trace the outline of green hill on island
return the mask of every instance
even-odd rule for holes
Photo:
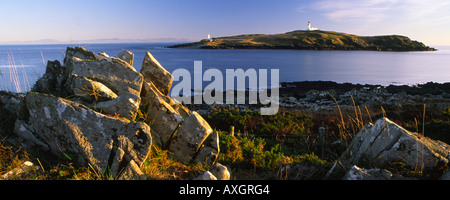
[[[267,34],[252,34],[226,37],[212,38],[211,40],[205,39],[198,42],[182,44],[171,46],[168,48],[193,48],[216,49],[294,49],[317,50],[363,50],[386,51],[434,51],[435,49],[427,46],[420,42],[412,40],[405,36],[396,35],[374,36],[360,36],[344,33],[316,30],[318,31],[306,31],[298,30],[281,34],[265,35]]]

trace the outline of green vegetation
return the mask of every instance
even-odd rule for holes
[[[219,134],[220,148],[219,162],[229,167],[232,174],[232,179],[273,179],[281,180],[288,179],[323,179],[326,173],[342,153],[362,125],[382,116],[386,116],[401,125],[412,131],[423,133],[428,137],[450,143],[450,107],[445,109],[412,107],[407,109],[385,111],[381,108],[362,108],[362,112],[353,109],[325,111],[310,113],[304,113],[294,110],[281,109],[278,114],[271,116],[262,116],[256,111],[211,107],[209,113],[202,115]],[[79,166],[68,157],[64,160],[53,159],[50,155],[31,155],[20,149],[15,149],[4,144],[5,139],[11,130],[3,128],[11,126],[11,119],[5,114],[0,119],[0,166],[0,174],[4,174],[28,160],[42,167],[30,175],[23,177],[13,177],[13,179],[42,180],[110,180],[115,178],[98,172],[87,166]],[[185,180],[195,178],[209,168],[200,164],[176,162],[170,152],[153,146],[152,151],[143,165],[141,170],[152,180]],[[427,172],[421,171],[404,163],[396,162],[385,168],[390,171],[405,176],[423,179],[437,179],[447,167],[443,166],[442,170]],[[318,134],[318,127],[324,127],[323,149]],[[298,171],[292,172],[286,172],[287,166]],[[230,130],[230,126],[234,126],[234,135]]]
[[[229,130],[230,126],[234,126],[236,130],[242,132],[243,134],[260,135],[282,136],[291,135],[298,135],[309,134],[313,125],[311,116],[304,115],[300,115],[290,112],[281,112],[276,115],[270,115],[264,116],[259,113],[261,112],[246,110],[248,111],[241,111],[238,109],[233,108],[229,109],[210,107],[210,113],[202,116],[207,120],[211,127],[213,127],[219,130]]]
[[[364,50],[387,51],[431,51],[436,49],[427,46],[420,42],[412,40],[405,36],[396,35],[376,36],[358,36],[345,33],[341,33],[329,31],[302,31],[298,30],[281,34],[268,35],[262,34],[243,35],[228,37],[213,38],[213,41],[205,40],[197,42],[172,46],[170,48],[195,48],[218,49],[298,49],[321,50]]]

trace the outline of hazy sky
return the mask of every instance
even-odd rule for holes
[[[208,32],[214,37],[254,33],[276,34],[296,30],[306,29],[309,20],[313,26],[322,29],[361,35],[372,35],[395,34],[405,35],[415,40],[421,41],[428,45],[450,45],[450,1],[446,0],[311,0],[307,1],[291,0],[272,1],[261,0],[108,0],[0,0],[0,43],[9,43],[13,41],[29,41],[47,39],[52,39],[62,41],[78,41],[110,38],[133,39],[154,39],[162,41],[166,41],[175,39],[196,41],[207,37]]]

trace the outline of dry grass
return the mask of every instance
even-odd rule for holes
[[[147,177],[148,179],[153,180],[189,180],[194,178],[201,174],[202,172],[207,171],[207,166],[202,165],[201,163],[193,164],[182,163],[174,160],[170,152],[162,149],[158,147],[152,146],[152,151],[145,162],[141,169]]]
[[[4,145],[0,143],[0,175],[5,173],[17,167],[26,161],[29,160],[29,156],[26,152],[19,150],[13,150],[13,148],[5,146]]]
[[[10,52],[6,52],[7,59],[6,60],[6,64],[4,58],[0,55],[2,62],[2,66],[6,66],[7,70],[8,68],[9,79],[8,81],[8,77],[4,76],[5,72],[0,67],[0,78],[4,80],[0,82],[3,84],[2,85],[1,89],[6,91],[10,91],[15,89],[15,92],[19,93],[28,91],[31,89],[27,74],[24,65],[22,61],[21,62],[20,60],[22,69],[21,68],[22,78],[20,78],[18,68],[13,54],[12,51],[8,51]],[[23,86],[23,90],[22,88],[21,86]],[[9,85],[12,84],[11,86]]]

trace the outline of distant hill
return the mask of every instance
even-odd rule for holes
[[[257,34],[243,35],[227,37],[213,38],[211,43],[209,40],[205,39],[198,42],[182,44],[171,46],[168,48],[194,48],[217,49],[295,49],[318,50],[363,50],[386,51],[432,51],[437,50],[427,46],[420,42],[412,40],[405,36],[396,35],[376,36],[359,36],[345,33],[341,33],[329,31],[304,31],[298,30],[296,31],[289,32],[282,34],[267,35],[265,34]]]

